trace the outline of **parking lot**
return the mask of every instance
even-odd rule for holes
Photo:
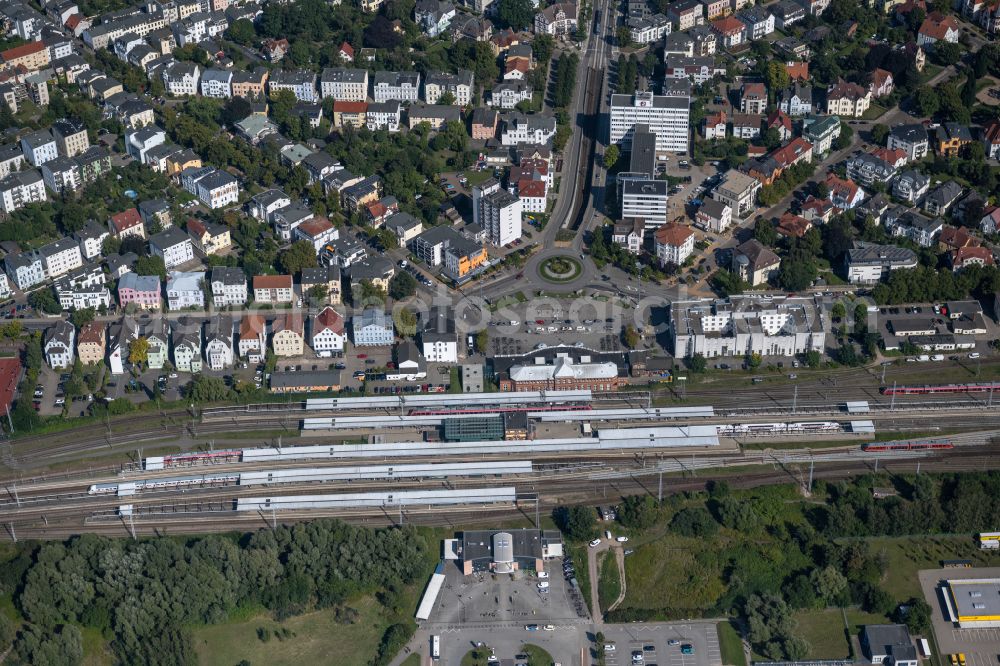
[[[967,666],[995,666],[1000,650],[1000,627],[992,628],[963,629],[957,627],[946,618],[943,601],[943,589],[940,585],[945,579],[990,578],[1000,577],[1000,568],[958,568],[919,571],[918,575],[925,600],[930,604],[932,611],[931,619],[938,648],[942,656],[941,663],[949,663],[946,655],[964,652]]]
[[[721,666],[722,662],[716,629],[714,623],[606,625],[602,628],[606,645],[614,647],[605,651],[606,666],[629,666],[633,664],[645,666]]]
[[[451,563],[446,569],[446,581],[439,595],[428,630],[441,636],[442,663],[458,666],[463,655],[480,643],[491,648],[502,663],[514,664],[523,644],[527,642],[541,646],[551,654],[554,660],[566,664],[578,664],[581,647],[585,639],[584,630],[589,619],[582,599],[562,575],[562,560],[555,559],[547,563],[548,576],[541,578],[531,571],[519,571],[512,574],[494,574],[483,572],[467,576]],[[539,587],[540,583],[549,585],[544,590]]]

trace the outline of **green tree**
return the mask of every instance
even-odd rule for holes
[[[843,122],[841,124],[841,129],[840,133],[834,141],[832,145],[835,150],[843,150],[847,148],[852,144],[854,131],[847,123]]]
[[[619,149],[617,145],[610,145],[605,151],[603,159],[603,162],[606,169],[612,169],[617,162],[620,156],[619,153]]]
[[[627,496],[620,505],[617,512],[617,519],[623,526],[635,529],[647,529],[653,526],[659,516],[659,508],[655,500],[649,495]]]
[[[815,350],[811,350],[806,353],[805,357],[805,361],[806,365],[810,368],[815,368],[819,367],[821,360],[821,353]]]
[[[843,319],[846,315],[846,311],[844,305],[839,300],[832,305],[831,310],[831,316],[834,321],[839,321]]]
[[[416,336],[417,318],[414,312],[406,308],[401,308],[393,312],[394,323],[397,331],[400,337],[411,337]]]
[[[499,0],[497,11],[497,15],[501,22],[505,25],[519,31],[527,28],[532,25],[534,14],[534,10],[530,0]]]
[[[4,323],[0,328],[0,334],[5,338],[12,340],[20,338],[23,332],[23,323],[19,320],[11,320]]]
[[[751,353],[746,356],[746,361],[747,367],[751,370],[755,370],[761,366],[762,360],[762,356],[758,353]]]
[[[78,329],[94,321],[96,313],[93,308],[83,308],[74,311],[70,318],[71,323]]]
[[[707,368],[707,361],[703,355],[699,353],[692,356],[686,359],[686,365],[691,372],[699,374],[704,372]]]
[[[931,59],[940,65],[945,67],[953,65],[957,63],[961,57],[962,51],[962,47],[958,44],[938,40],[931,51]]]
[[[129,363],[135,366],[141,366],[148,362],[149,343],[147,337],[139,337],[129,343],[128,352],[128,359]]]
[[[74,666],[81,663],[83,658],[83,649],[82,634],[76,626],[64,624],[53,630],[44,629],[36,625],[29,624],[21,631],[14,649],[17,659],[22,663],[38,666]]]
[[[316,267],[317,263],[317,258],[315,246],[311,242],[304,240],[293,242],[286,250],[280,253],[278,259],[280,265],[286,274],[293,275],[300,273],[303,268],[309,268]]]
[[[395,300],[402,300],[416,295],[417,283],[414,277],[408,271],[399,271],[394,275],[389,284],[388,295]]]
[[[815,589],[817,597],[821,599],[828,605],[832,605],[838,602],[842,596],[847,591],[848,583],[847,579],[834,566],[828,566],[822,569],[814,569],[810,575],[810,579]]]
[[[231,393],[225,382],[220,378],[206,376],[200,374],[195,376],[186,389],[186,397],[193,402],[197,403],[218,402],[226,400],[231,397]]]
[[[239,19],[231,24],[228,29],[226,34],[231,40],[243,46],[249,46],[253,45],[257,38],[254,28],[253,22],[248,19]]]
[[[630,324],[631,325],[626,326],[623,333],[623,340],[626,346],[632,349],[637,349],[641,341],[640,335],[636,328]]]
[[[872,127],[871,134],[871,138],[873,143],[880,146],[885,144],[889,133],[889,127],[883,124],[877,124]]]
[[[151,276],[158,276],[161,281],[166,280],[167,273],[163,258],[159,256],[149,256],[139,257],[135,265],[135,272],[138,275]]]
[[[917,111],[920,115],[930,117],[935,115],[938,111],[940,107],[940,100],[937,92],[932,88],[924,86],[918,88],[914,95],[914,101]]]
[[[676,513],[670,523],[670,529],[683,536],[705,538],[713,536],[718,531],[718,524],[707,509],[700,508],[684,508]]]
[[[488,349],[489,335],[488,330],[484,328],[476,334],[474,342],[476,351],[481,354],[486,354]]]
[[[576,505],[578,506],[558,506],[553,512],[553,518],[557,526],[569,539],[581,541],[592,539],[596,529],[596,514],[592,507]]]
[[[769,91],[773,94],[780,90],[784,90],[791,82],[788,72],[783,62],[772,61],[767,64],[767,74],[765,77],[765,82]]]
[[[770,221],[761,218],[756,221],[754,228],[754,238],[764,245],[772,248],[777,241],[777,233],[774,226]]]
[[[62,310],[61,306],[55,298],[54,294],[48,289],[44,288],[35,291],[28,295],[28,302],[31,306],[40,311],[47,314],[59,314]]]
[[[901,622],[906,624],[912,635],[925,634],[930,628],[931,612],[931,608],[923,598],[912,598],[902,605],[895,618],[897,622]]]

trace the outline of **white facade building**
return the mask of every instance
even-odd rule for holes
[[[648,125],[650,131],[656,135],[656,150],[659,157],[665,157],[670,153],[686,153],[688,149],[690,106],[690,99],[685,96],[659,96],[646,92],[638,92],[633,95],[612,94],[610,113],[610,143],[621,145],[624,150],[630,150],[633,128],[638,124]]]

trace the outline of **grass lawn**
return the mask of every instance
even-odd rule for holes
[[[610,550],[604,553],[600,569],[600,578],[598,588],[599,601],[602,611],[606,612],[612,603],[616,601],[621,591],[621,583],[616,558],[614,552]]]
[[[917,570],[937,568],[941,566],[941,560],[950,559],[964,559],[971,560],[974,566],[1000,566],[1000,557],[980,550],[969,536],[933,536],[931,537],[883,537],[866,539],[873,551],[883,551],[887,559],[886,573],[882,587],[897,599],[904,600],[910,597],[920,597],[922,594],[916,574]]]
[[[489,651],[485,649],[472,649],[464,655],[461,661],[461,666],[486,666],[489,653]]]
[[[421,666],[421,656],[415,653],[411,653],[401,664],[401,666]]]
[[[844,623],[842,613],[838,607],[829,609],[797,611],[794,615],[797,625],[795,633],[803,638],[809,643],[810,649],[806,656],[807,659],[845,659],[849,654],[850,650],[849,643],[844,631]]]
[[[84,666],[110,666],[117,662],[108,647],[108,643],[104,638],[99,630],[95,628],[81,628],[83,643],[83,651],[84,657],[81,663]]]
[[[528,655],[528,666],[550,666],[554,663],[551,655],[545,650],[537,645],[529,644],[524,644],[521,649],[523,653]]]
[[[728,666],[746,666],[746,658],[741,637],[731,622],[721,622],[716,624],[720,648],[722,663]]]
[[[469,187],[480,184],[493,176],[492,169],[485,169],[481,171],[477,171],[473,169],[462,171],[462,176],[468,179]]]
[[[862,119],[869,120],[873,120],[879,117],[887,111],[886,107],[882,106],[878,104],[872,103],[867,111],[862,115]]]
[[[333,609],[304,614],[279,623],[266,614],[261,614],[247,621],[196,628],[193,633],[200,664],[204,666],[231,666],[243,659],[256,663],[293,666],[311,663],[323,663],[333,655],[337,655],[337,663],[363,666],[373,658],[386,623],[380,605],[371,597],[364,597],[349,604],[359,612],[358,622],[347,626],[335,623]],[[296,635],[292,638],[280,640],[273,636],[274,631],[283,627],[288,628]],[[261,641],[256,634],[259,627],[271,630],[272,636],[268,642]]]

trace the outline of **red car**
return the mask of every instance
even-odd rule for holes
[[[394,369],[396,367],[395,363],[390,361],[386,363],[386,367],[390,369]]]
[[[364,354],[358,354],[357,357],[359,359],[366,359],[368,355]]]
[[[535,323],[539,325],[543,325],[545,324],[544,320],[538,319],[540,320],[535,320]]]

